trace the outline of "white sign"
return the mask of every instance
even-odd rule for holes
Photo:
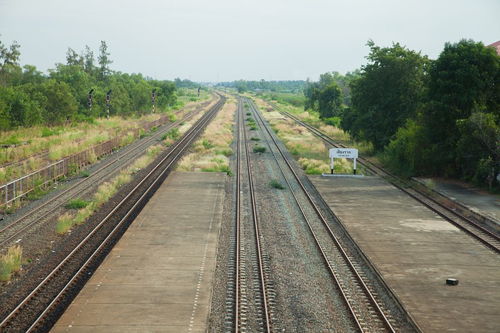
[[[358,150],[353,148],[331,148],[329,151],[329,157],[332,158],[358,158]]]

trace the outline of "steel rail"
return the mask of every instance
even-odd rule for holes
[[[340,241],[334,234],[325,218],[307,190],[274,137],[268,127],[263,120],[259,112],[251,100],[247,100],[252,110],[256,115],[262,126],[266,131],[278,150],[283,160],[286,164],[305,195],[333,241],[347,265],[349,269],[361,286],[368,300],[372,305],[376,313],[383,325],[390,332],[395,333],[396,331],[383,311],[353,263],[347,254]],[[328,258],[321,245],[317,236],[312,227],[301,206],[300,202],[296,196],[282,168],[278,163],[280,169],[284,178],[288,185],[312,234],[317,246],[322,254],[324,260],[327,264],[329,270],[341,292],[342,296],[354,319],[358,328],[362,332],[366,332],[362,325],[358,319],[354,309],[351,304],[333,268],[329,262]],[[277,162],[278,160],[272,149],[270,149]]]
[[[118,162],[130,156],[134,157],[133,153],[142,153],[145,147],[149,146],[156,139],[161,136],[162,132],[158,132],[153,135],[142,142],[137,146],[127,151],[122,155],[118,156],[101,166],[94,172],[90,176],[80,180],[65,189],[49,200],[48,200],[23,215],[7,225],[0,229],[0,236],[4,233],[18,225],[23,221],[31,216],[36,212],[40,211],[73,190],[78,189],[76,188],[87,181],[88,185],[80,189],[69,198],[74,198],[96,184],[92,179],[99,176],[103,176],[101,172]],[[51,214],[54,210],[58,209],[63,205],[57,205],[43,214],[35,220],[27,224],[4,239],[0,241],[0,249],[19,235],[34,225],[41,222],[39,221]],[[165,131],[180,125],[182,122],[190,119],[200,112],[202,110],[193,110],[186,117],[171,123],[166,126]],[[104,176],[109,176],[121,170],[121,168],[119,168]]]
[[[480,225],[477,222],[442,204],[433,198],[415,188],[412,189],[419,195],[413,193],[396,182],[400,179],[387,171],[375,165],[371,162],[363,158],[358,158],[359,163],[375,174],[392,179],[391,184],[399,189],[443,218],[485,245],[496,253],[500,253],[500,247],[494,244],[493,242],[500,243],[500,236],[494,233]],[[325,142],[336,148],[345,148],[345,145],[337,143],[324,133],[318,129],[304,122],[288,112],[282,111],[278,111],[282,114],[290,118],[299,124],[305,127],[315,135],[320,138]],[[455,221],[443,212],[432,206],[432,204],[436,205],[456,218],[461,219],[465,224],[477,230],[471,230],[462,224]],[[422,197],[432,202],[430,203],[419,197],[417,195],[424,196]]]
[[[255,234],[255,240],[257,252],[260,280],[260,285],[262,292],[263,303],[265,322],[265,332],[270,333],[271,331],[271,321],[269,311],[267,292],[265,284],[266,280],[264,272],[263,256],[261,242],[260,240],[261,236],[259,222],[259,218],[257,208],[254,185],[253,175],[250,158],[247,136],[245,128],[243,128],[243,142],[245,146],[245,155],[247,168],[246,169],[248,177],[250,198],[251,200],[253,223]],[[241,100],[240,98],[238,112],[239,116],[239,129],[243,124],[242,118],[244,113],[241,109]]]
[[[188,131],[183,137],[174,144],[168,154],[161,159],[143,178],[93,229],[27,296],[0,322],[0,330],[6,327],[9,323],[46,285],[60,273],[63,269],[93,237],[110,218],[121,208],[126,204],[133,195],[140,191],[141,186],[152,179],[152,182],[146,189],[134,204],[120,220],[112,231],[100,244],[97,249],[93,251],[86,261],[52,300],[30,326],[27,332],[32,332],[40,323],[51,310],[53,306],[59,302],[61,298],[86,269],[90,263],[99,255],[100,251],[108,240],[115,236],[116,232],[119,228],[118,225],[123,225],[132,214],[143,204],[143,200],[153,193],[156,188],[163,180],[169,169],[179,158],[225,103],[225,98],[221,96],[221,99],[193,126]],[[159,169],[160,175],[156,176],[154,175]],[[162,165],[170,159],[166,166]]]
[[[235,207],[236,211],[236,226],[235,231],[236,235],[235,264],[235,304],[234,313],[235,317],[234,324],[234,332],[239,332],[239,323],[240,319],[239,314],[239,302],[240,294],[239,296],[240,284],[240,256],[241,242],[240,238],[241,234],[241,169],[241,137],[240,130],[241,132],[241,127],[239,123],[240,119],[239,104],[238,109],[237,141],[237,145],[236,188],[236,203]]]

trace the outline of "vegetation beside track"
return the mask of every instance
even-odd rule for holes
[[[297,124],[292,120],[285,117],[276,111],[268,111],[271,109],[267,103],[260,99],[256,99],[256,104],[261,106],[260,110],[267,110],[262,112],[263,116],[270,124],[272,128],[283,142],[289,151],[297,160],[299,164],[304,170],[306,174],[321,174],[330,172],[328,148],[323,141],[316,137],[305,128]],[[352,163],[344,159],[337,159],[334,168],[336,173],[352,173]],[[288,107],[294,109],[295,107]]]
[[[194,143],[192,148],[192,152],[184,156],[177,166],[177,170],[184,171],[225,172],[230,174],[229,157],[234,153],[230,147],[233,140],[233,121],[236,109],[236,104],[234,99],[228,99],[222,110],[217,115],[206,128],[201,138]]]

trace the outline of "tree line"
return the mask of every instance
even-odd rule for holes
[[[390,47],[380,47],[370,40],[367,45],[370,49],[366,64],[358,71],[343,76],[337,73],[324,73],[318,82],[309,82],[304,90],[306,101],[305,108],[319,112],[321,118],[335,122],[356,140],[370,142],[390,168],[406,176],[423,175],[457,177],[493,188],[500,188],[500,182],[496,181],[500,171],[500,57],[494,49],[472,40],[462,40],[456,43],[447,43],[437,59],[431,60],[426,56],[395,43]]]
[[[106,41],[101,41],[97,57],[88,45],[79,53],[69,47],[66,56],[66,64],[59,63],[46,74],[29,65],[19,66],[20,51],[18,42],[14,42],[8,47],[0,41],[0,130],[12,129],[20,126],[49,125],[61,124],[73,121],[89,120],[107,115],[106,94],[110,94],[109,115],[131,116],[150,112],[152,108],[152,94],[154,89],[156,109],[161,111],[176,103],[175,83],[170,81],[162,81],[146,78],[139,74],[128,74],[109,69],[112,62]],[[92,91],[92,108],[89,104],[89,95]]]
[[[247,91],[267,91],[276,92],[295,93],[299,93],[305,88],[306,81],[300,80],[271,81],[262,80],[256,81],[237,80],[237,81],[228,82],[224,82],[218,83],[218,86],[223,87],[233,88],[237,89],[239,93]]]

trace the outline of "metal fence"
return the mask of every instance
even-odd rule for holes
[[[66,157],[31,173],[0,186],[0,207],[4,207],[9,205],[13,202],[31,192],[37,187],[42,187],[81,168],[94,162],[96,158],[100,158],[110,153],[121,146],[122,137],[120,136],[96,145],[78,153]],[[163,116],[157,120],[143,124],[142,129],[148,131],[167,122],[170,118],[167,116]],[[140,129],[131,129],[126,132],[128,133],[132,132],[135,137],[139,136]]]

